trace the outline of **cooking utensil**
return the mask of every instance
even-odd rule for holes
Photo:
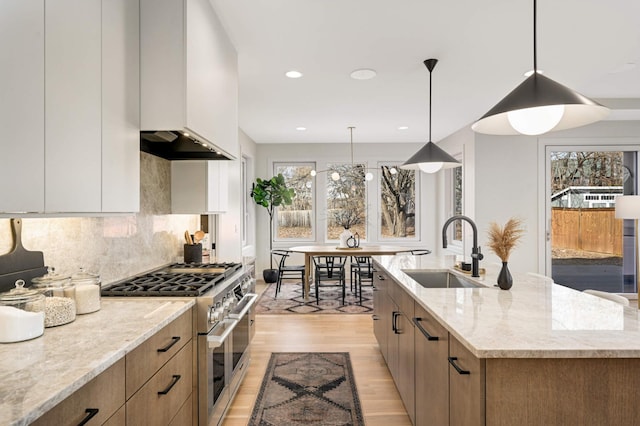
[[[199,230],[194,233],[194,243],[197,244],[201,242],[204,239],[205,235],[204,231],[200,230]]]
[[[193,245],[194,243],[192,238],[188,230],[186,230],[185,233],[185,239],[187,244],[189,245]]]
[[[23,246],[21,234],[22,230],[22,220],[19,218],[13,218],[10,222],[14,244],[13,249],[8,253],[0,256],[0,291],[7,291],[14,288],[14,284],[18,279],[22,279],[26,282],[30,284],[32,278],[38,277],[47,274],[47,269],[44,265],[44,261],[43,252],[26,250]]]

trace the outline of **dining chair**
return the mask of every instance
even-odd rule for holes
[[[319,288],[323,286],[340,286],[342,289],[342,303],[344,306],[345,300],[346,283],[345,276],[345,264],[347,256],[323,256],[320,255],[312,257],[314,265],[315,287],[316,299],[319,304],[320,299]]]
[[[370,256],[353,256],[352,258],[355,262],[355,274],[354,272],[356,296],[359,298],[359,304],[362,305],[362,289],[363,285],[365,285],[373,287],[373,267],[372,260]]]
[[[304,265],[286,265],[287,258],[289,257],[291,252],[288,250],[273,250],[272,255],[277,258],[278,266],[278,275],[276,283],[275,298],[281,290],[282,279],[295,279],[300,278],[302,287],[302,296],[304,297],[305,267]]]
[[[349,265],[350,273],[350,291],[354,293],[354,285],[356,284],[357,276],[359,269],[357,258],[363,259],[365,257],[370,259],[370,256],[350,256],[350,261]]]

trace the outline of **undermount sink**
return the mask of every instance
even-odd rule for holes
[[[477,288],[484,287],[450,272],[442,271],[403,270],[403,272],[413,279],[424,288]]]

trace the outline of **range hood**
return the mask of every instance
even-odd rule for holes
[[[188,129],[168,131],[166,130],[158,131],[140,131],[140,150],[159,157],[169,160],[231,160],[234,158],[213,145],[205,139]]]

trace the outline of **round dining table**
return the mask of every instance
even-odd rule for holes
[[[307,278],[304,284],[305,299],[308,301],[311,281],[311,260],[312,256],[322,255],[345,256],[363,256],[386,255],[392,255],[403,252],[409,252],[416,249],[416,248],[387,245],[365,245],[355,248],[341,248],[335,245],[314,245],[290,247],[288,250],[292,252],[303,253],[305,257],[305,276]]]

